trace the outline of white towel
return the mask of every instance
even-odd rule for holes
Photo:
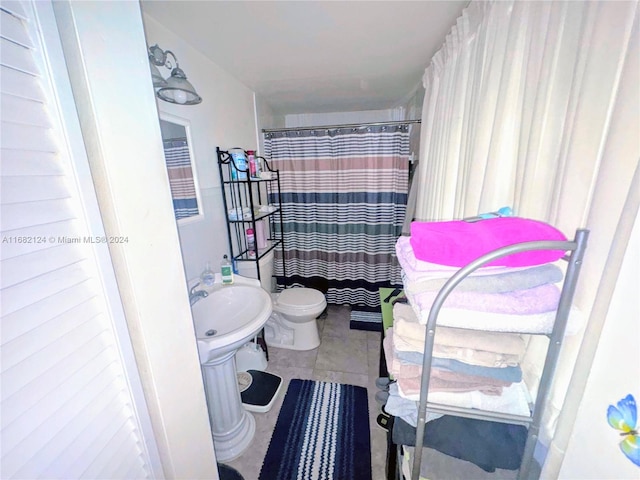
[[[480,392],[475,391],[454,393],[450,392],[431,392],[428,396],[428,402],[465,408],[472,408],[481,410],[526,416],[530,416],[529,402],[530,404],[530,398],[524,382],[515,383],[508,387],[504,387],[502,395],[486,395]],[[402,390],[400,385],[398,385],[398,394],[409,400],[415,401],[419,401],[419,394],[413,395],[406,395]]]

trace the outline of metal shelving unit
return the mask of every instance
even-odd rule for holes
[[[465,266],[452,275],[438,293],[429,312],[428,320],[425,326],[426,333],[419,402],[414,455],[410,479],[415,480],[419,478],[425,429],[428,431],[426,416],[427,412],[522,425],[526,427],[528,432],[523,454],[522,462],[518,471],[518,479],[526,480],[530,477],[534,451],[539,434],[544,408],[549,396],[552,382],[563,342],[570,309],[587,244],[589,230],[578,228],[573,241],[541,241],[516,244],[490,252]],[[438,314],[447,297],[464,278],[489,262],[507,255],[532,250],[561,250],[569,253],[563,258],[568,264],[563,283],[562,291],[552,331],[546,335],[549,341],[536,396],[530,416],[523,416],[456,407],[428,402],[428,396],[432,362],[432,355]],[[397,454],[393,453],[391,469],[387,474],[392,478],[403,478],[400,461],[393,465],[400,456],[399,445],[394,447],[392,440],[389,448],[398,448]]]
[[[234,162],[232,155],[233,151],[244,151],[239,148],[234,148],[227,151],[216,148],[229,244],[232,260],[236,266],[243,262],[253,262],[256,268],[257,278],[261,280],[260,260],[276,248],[281,248],[282,268],[282,274],[285,275],[282,207],[279,170],[272,170],[266,159],[256,156],[260,159],[269,178],[251,178],[248,165],[245,169],[239,168]],[[266,248],[256,248],[256,256],[250,257],[246,236],[246,230],[251,227],[256,234],[259,222],[263,222],[267,243]],[[232,178],[232,167],[241,172],[246,172],[246,179],[238,180]],[[246,150],[244,155],[248,158]]]

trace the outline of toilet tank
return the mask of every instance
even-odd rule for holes
[[[258,260],[260,271],[260,280],[262,288],[269,293],[273,292],[273,277],[272,279],[273,269],[274,251],[272,250],[267,254]],[[258,278],[256,266],[256,261],[244,261],[242,262],[237,262],[238,274],[245,277],[252,278]]]

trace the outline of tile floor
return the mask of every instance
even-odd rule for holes
[[[270,358],[267,371],[281,376],[284,383],[278,398],[270,411],[266,413],[252,413],[256,420],[256,433],[252,446],[239,458],[225,463],[239,471],[246,480],[257,480],[277,419],[289,381],[295,378],[337,382],[367,387],[371,442],[372,480],[385,480],[386,444],[386,433],[375,422],[381,408],[375,400],[377,389],[375,382],[379,375],[380,333],[355,330],[349,328],[350,307],[330,305],[326,316],[318,320],[321,343],[317,349],[302,352],[269,347]],[[430,480],[515,480],[517,471],[499,470],[489,473],[472,464],[429,449],[423,459],[429,466]],[[530,479],[539,479],[540,467],[534,461]]]
[[[372,480],[385,480],[386,434],[376,423],[376,418],[380,411],[374,397],[377,390],[375,382],[379,375],[380,333],[355,330],[349,328],[350,311],[349,307],[330,305],[326,316],[318,320],[321,343],[317,349],[302,352],[270,347],[269,352],[270,357],[267,371],[281,376],[284,382],[279,397],[271,410],[265,413],[252,413],[256,420],[256,434],[251,448],[238,458],[226,463],[240,472],[246,480],[257,480],[289,381],[295,378],[337,382],[366,387],[368,391],[371,440],[372,470]]]

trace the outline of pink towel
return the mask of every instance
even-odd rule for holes
[[[559,288],[551,283],[529,289],[510,292],[498,293],[458,292],[454,290],[445,300],[443,307],[504,314],[525,315],[550,312],[557,310],[561,292]],[[438,292],[422,292],[414,295],[415,303],[422,311],[429,311]]]
[[[472,222],[461,221],[435,222],[412,222],[410,242],[416,258],[427,262],[445,265],[462,267],[485,254],[502,247],[523,242],[546,240],[559,241],[566,241],[564,234],[550,225],[539,221],[517,217],[501,217]],[[564,251],[536,250],[514,254],[492,261],[486,265],[517,267],[538,265],[555,261],[564,255]]]

